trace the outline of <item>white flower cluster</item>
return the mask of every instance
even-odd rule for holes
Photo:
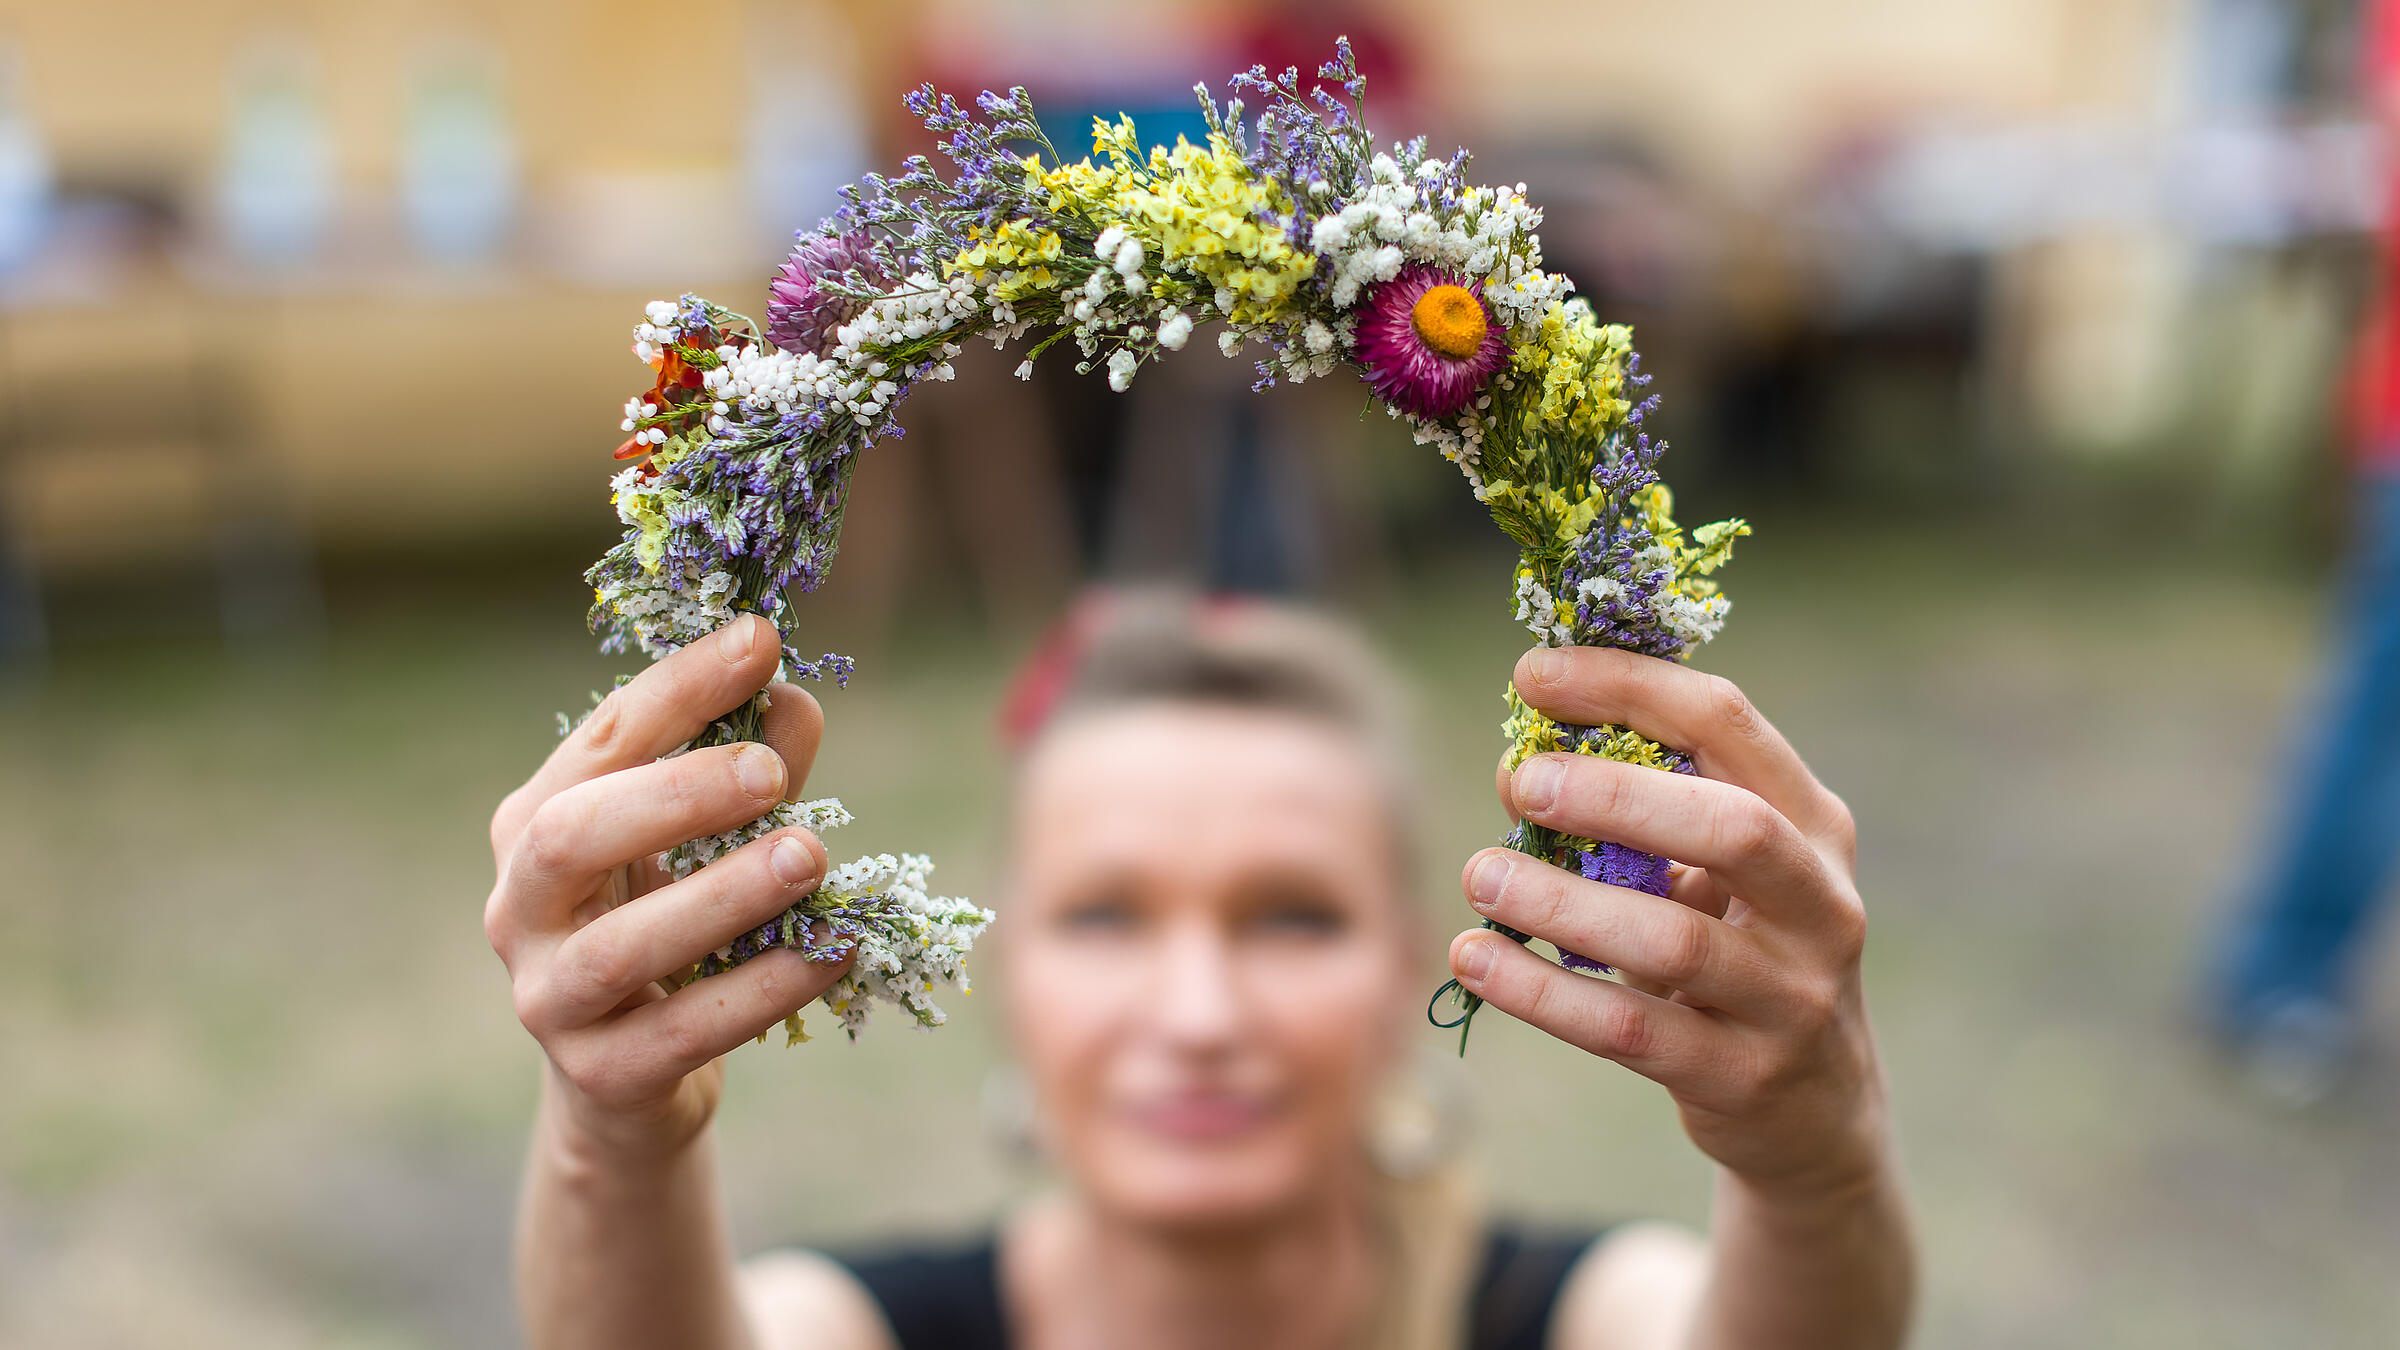
[[[756,820],[723,833],[692,840],[668,852],[669,872],[679,880],[756,840],[783,829],[801,827],[821,835],[854,819],[838,798],[829,797],[797,803],[780,803]],[[731,946],[719,949],[719,956],[731,958]]]
[[[1570,619],[1561,616],[1558,600],[1529,570],[1519,573],[1515,590],[1517,605],[1515,616],[1542,647],[1553,648],[1574,645]]]
[[[1565,280],[1542,273],[1538,229],[1543,214],[1524,197],[1525,187],[1468,187],[1460,193],[1455,207],[1445,206],[1428,188],[1450,170],[1449,162],[1435,157],[1421,161],[1413,175],[1389,154],[1377,154],[1369,166],[1369,181],[1359,195],[1338,212],[1320,217],[1311,229],[1311,243],[1329,271],[1332,304],[1344,310],[1356,304],[1368,286],[1394,278],[1410,262],[1435,265],[1483,281],[1483,293],[1504,326],[1516,326],[1566,288]]]
[[[722,570],[684,576],[682,589],[674,588],[663,574],[643,573],[643,579],[655,578],[657,584],[632,587],[611,584],[600,598],[624,620],[623,626],[634,634],[641,651],[655,660],[732,621],[737,614],[732,602],[736,579]]]
[[[890,371],[885,360],[876,353],[952,330],[977,317],[983,308],[973,283],[962,276],[944,282],[927,270],[910,274],[895,289],[871,302],[853,320],[835,329],[835,344],[821,359],[822,368],[815,376],[815,392],[829,404],[845,408],[862,421],[888,411],[890,395],[867,392],[881,387]],[[906,378],[945,381],[955,377],[949,362],[962,351],[959,343],[944,341],[935,350],[931,360],[905,373]]]
[[[932,998],[938,987],[971,993],[964,962],[979,934],[995,917],[992,911],[958,899],[931,896],[926,887],[933,863],[921,854],[877,854],[836,867],[819,888],[819,897],[852,901],[876,899],[898,902],[896,921],[872,925],[860,940],[852,965],[822,999],[854,1040],[876,1001],[892,1002],[906,1008],[921,1028],[944,1024],[947,1014]]]
[[[919,379],[948,380],[955,374],[949,362],[961,349],[954,343],[941,343],[925,367],[901,371],[876,352],[955,328],[977,314],[978,302],[973,285],[961,279],[945,283],[922,271],[907,278],[896,290],[868,304],[852,321],[835,329],[835,346],[823,354],[785,352],[765,343],[742,349],[729,344],[715,349],[723,364],[705,373],[702,387],[713,399],[708,430],[722,436],[731,419],[771,423],[806,407],[845,413],[862,428],[888,412],[907,382]]]
[[[682,310],[672,302],[657,299],[645,306],[646,321],[635,328],[634,356],[646,363],[660,355],[666,346],[683,332]]]
[[[1445,458],[1459,467],[1477,501],[1488,501],[1486,485],[1478,468],[1484,428],[1478,415],[1490,406],[1492,394],[1488,391],[1477,398],[1472,411],[1462,414],[1454,425],[1431,421],[1408,414],[1389,404],[1384,405],[1388,416],[1409,423],[1415,445],[1432,445]],[[1513,378],[1504,371],[1493,378],[1491,390],[1506,390],[1513,387]]]
[[[772,425],[802,408],[847,414],[861,433],[890,411],[906,384],[920,379],[947,380],[955,377],[950,361],[961,349],[955,342],[939,343],[926,362],[903,371],[876,352],[955,328],[979,313],[974,285],[961,279],[946,283],[920,271],[836,330],[836,345],[823,355],[785,352],[763,341],[746,347],[729,343],[714,348],[720,364],[702,374],[702,387],[711,400],[705,422],[686,436],[698,448],[715,438],[738,434],[740,424]],[[644,310],[649,319],[635,329],[635,355],[646,362],[654,358],[685,331],[675,304],[654,300]],[[638,395],[627,402],[621,427],[642,444],[663,445],[669,437],[663,426],[639,427],[642,420],[659,416],[662,409]]]
[[[1310,230],[1310,245],[1322,258],[1332,303],[1339,310],[1352,310],[1372,286],[1395,278],[1410,264],[1434,265],[1478,284],[1498,323],[1512,330],[1534,319],[1573,290],[1568,278],[1544,271],[1538,230],[1543,214],[1525,197],[1525,185],[1464,188],[1447,204],[1435,186],[1453,169],[1449,160],[1429,157],[1411,167],[1385,153],[1370,161],[1367,183],[1352,200],[1316,220]],[[1477,467],[1484,430],[1477,414],[1490,404],[1489,390],[1470,411],[1449,422],[1426,421],[1386,404],[1387,414],[1410,424],[1416,444],[1431,445],[1460,468],[1480,500],[1485,489]],[[1280,374],[1294,382],[1328,374],[1346,358],[1354,341],[1349,315],[1337,327],[1311,318],[1293,343],[1280,344],[1275,363]],[[1494,378],[1493,390],[1510,388],[1510,377],[1504,372]],[[1229,356],[1239,349],[1237,335],[1225,344]]]
[[[1354,342],[1355,316],[1344,314],[1329,321],[1314,316],[1299,324],[1296,332],[1286,332],[1280,342],[1264,325],[1230,326],[1219,338],[1220,349],[1227,357],[1237,357],[1252,336],[1264,336],[1272,349],[1267,361],[1279,379],[1295,384],[1332,375],[1344,365]]]
[[[971,992],[964,961],[994,913],[964,900],[931,896],[927,883],[933,864],[923,854],[875,854],[834,866],[802,908],[878,903],[885,912],[864,925],[851,967],[820,999],[854,1040],[879,1001],[903,1007],[921,1029],[942,1025],[947,1015],[932,997],[940,989]],[[770,833],[796,826],[821,834],[852,821],[839,799],[827,798],[796,804],[782,804],[748,825],[681,845],[667,855],[672,875],[679,880]],[[715,954],[730,962],[735,951],[730,943]]]
[[[1655,596],[1646,608],[1655,622],[1689,649],[1712,640],[1720,632],[1729,609],[1729,601],[1721,593],[1698,599],[1669,588]],[[1578,645],[1573,606],[1564,604],[1529,571],[1519,574],[1516,584],[1516,618],[1543,647]],[[1631,592],[1616,578],[1600,577],[1582,579],[1575,588],[1574,601],[1597,609],[1612,603],[1640,609]],[[1635,565],[1643,570],[1673,571],[1673,556],[1666,548],[1654,546]]]
[[[1712,640],[1722,627],[1731,602],[1720,593],[1700,600],[1676,593],[1662,597],[1657,612],[1661,622],[1689,648]]]

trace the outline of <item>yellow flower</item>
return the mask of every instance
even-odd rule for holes
[[[1064,253],[1064,240],[1054,231],[1040,228],[1029,222],[1014,219],[1003,222],[986,238],[981,227],[971,227],[968,234],[976,242],[944,265],[945,276],[967,275],[979,284],[992,283],[990,293],[993,300],[1007,303],[1055,287],[1056,275],[1044,264],[1058,260]]]
[[[1244,323],[1265,322],[1281,316],[1288,301],[1315,271],[1316,256],[1292,245],[1281,223],[1293,216],[1293,202],[1282,184],[1257,177],[1223,134],[1212,132],[1205,148],[1180,139],[1172,150],[1153,148],[1141,174],[1121,176],[1113,195],[1111,216],[1169,273],[1186,273],[1228,305],[1230,319]],[[1095,143],[1117,156],[1130,144],[1131,125],[1098,130]]]
[[[683,494],[672,488],[654,482],[633,485],[615,494],[612,500],[622,521],[640,531],[635,543],[635,559],[647,572],[657,572],[663,558],[670,525],[668,514],[681,502]]]
[[[1625,361],[1631,350],[1631,330],[1622,325],[1599,325],[1583,298],[1551,303],[1540,318],[1511,335],[1511,366],[1519,379],[1532,382],[1539,393],[1526,403],[1522,431],[1529,437],[1563,434],[1572,439],[1597,441],[1630,412],[1630,402],[1622,396]]]
[[[1534,755],[1570,750],[1565,740],[1566,728],[1525,702],[1511,684],[1504,697],[1510,711],[1501,728],[1511,743],[1502,763],[1510,772]],[[1598,729],[1602,733],[1572,746],[1571,752],[1664,771],[1671,767],[1667,751],[1662,745],[1622,726],[1609,725]]]
[[[1503,760],[1504,768],[1511,771],[1533,756],[1559,750],[1563,727],[1525,702],[1511,683],[1504,696],[1510,714],[1502,723],[1502,730],[1509,739],[1510,747]]]

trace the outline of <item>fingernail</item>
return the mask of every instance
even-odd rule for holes
[[[1525,662],[1529,683],[1550,684],[1562,679],[1567,675],[1568,661],[1562,652],[1549,648],[1537,648],[1528,652]]]
[[[1528,760],[1516,770],[1512,782],[1513,795],[1520,810],[1528,813],[1546,810],[1555,802],[1565,768],[1555,757],[1538,756]]]
[[[755,799],[779,796],[784,776],[780,758],[764,746],[749,745],[737,750],[735,756],[737,777],[744,791]]]
[[[1471,903],[1479,910],[1489,909],[1499,900],[1513,866],[1503,852],[1493,852],[1487,854],[1471,871],[1468,884]]]
[[[812,878],[815,873],[813,858],[805,845],[795,838],[785,837],[772,847],[769,857],[770,866],[775,875],[787,885],[798,885]]]
[[[1478,937],[1469,941],[1462,949],[1456,971],[1461,982],[1471,987],[1479,986],[1491,970],[1494,957],[1492,939]]]
[[[738,662],[747,657],[754,645],[757,628],[756,618],[743,614],[723,627],[718,633],[718,644],[722,658],[730,663]]]

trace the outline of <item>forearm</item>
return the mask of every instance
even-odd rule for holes
[[[529,1345],[535,1349],[679,1346],[702,1350],[745,1350],[752,1343],[738,1304],[731,1239],[717,1176],[713,1130],[701,1129],[686,1143],[664,1154],[648,1155],[611,1148],[573,1121],[556,1081],[549,1081],[538,1114],[521,1202],[516,1243],[518,1289]]]
[[[1915,1256],[1911,1226],[1897,1170],[1888,1155],[1858,1182],[1830,1189],[1780,1193],[1754,1186],[1720,1167],[1711,1228],[1712,1268],[1690,1342],[1692,1350],[1834,1350],[1884,1350],[1904,1342],[1914,1294]]]

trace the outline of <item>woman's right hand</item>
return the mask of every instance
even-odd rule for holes
[[[517,1015],[548,1054],[550,1103],[583,1140],[614,1153],[671,1151],[697,1136],[712,1116],[723,1084],[719,1057],[820,996],[845,970],[779,947],[671,994],[658,982],[782,912],[820,883],[828,860],[820,840],[796,827],[763,837],[681,881],[670,881],[658,856],[679,843],[746,824],[800,791],[820,740],[823,712],[796,685],[774,684],[762,744],[722,745],[662,759],[763,687],[776,669],[780,638],[764,619],[746,616],[659,662],[610,695],[495,812],[490,829],[498,877],[485,909],[486,936],[509,970]]]

